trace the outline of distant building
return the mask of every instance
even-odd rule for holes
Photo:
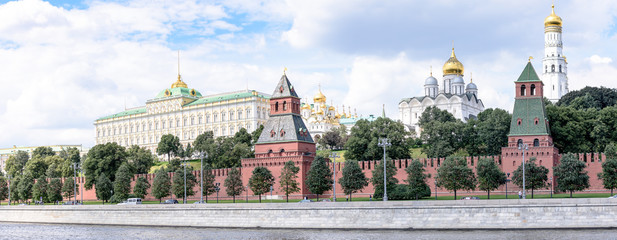
[[[471,118],[476,118],[478,114],[484,110],[483,102],[477,97],[478,89],[470,77],[470,83],[465,87],[465,82],[463,78],[464,68],[462,63],[457,59],[453,47],[451,56],[446,62],[443,67],[443,77],[441,87],[436,78],[432,76],[432,71],[429,77],[425,80],[424,91],[424,96],[420,96],[402,99],[399,103],[399,112],[401,120],[408,130],[414,131],[418,137],[421,132],[418,124],[420,117],[426,108],[433,106],[449,112],[458,119],[465,121]]]
[[[348,107],[348,111],[346,113],[344,104],[342,107],[342,114],[332,105],[326,105],[326,97],[319,88],[319,92],[314,96],[312,105],[307,102],[302,104],[300,113],[309,130],[310,130],[311,136],[316,141],[320,138],[327,132],[334,128],[337,128],[344,124],[348,132],[354,125],[360,119],[356,113],[352,114],[351,107]]]
[[[6,162],[11,156],[16,155],[18,151],[23,151],[29,154],[30,157],[32,157],[32,153],[36,148],[41,147],[50,147],[56,153],[61,151],[64,149],[72,148],[76,148],[80,151],[80,155],[87,153],[87,149],[82,148],[82,145],[49,145],[47,146],[34,146],[20,147],[14,146],[11,148],[4,148],[0,149],[0,171],[5,172],[5,168]]]
[[[133,108],[95,120],[95,144],[101,144],[115,142],[122,146],[137,145],[148,149],[155,153],[159,141],[162,135],[171,134],[180,138],[180,142],[184,145],[192,142],[200,134],[206,131],[212,131],[215,137],[222,136],[233,136],[239,129],[244,128],[251,132],[267,121],[268,117],[270,95],[252,90],[244,90],[219,94],[204,96],[198,91],[187,87],[179,75],[177,81],[172,84],[170,88],[162,90],[153,99],[147,100],[145,106]]]
[[[562,19],[554,13],[554,5],[553,5],[551,14],[545,18],[544,24],[545,30],[545,38],[543,64],[544,70],[542,76],[543,83],[546,84],[545,95],[550,101],[554,103],[558,101],[561,97],[569,92],[568,86],[567,67],[567,60],[562,51],[563,47],[562,38]]]

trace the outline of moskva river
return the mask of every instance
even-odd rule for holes
[[[12,223],[0,223],[0,239],[120,239],[249,239],[391,239],[587,239],[617,239],[617,229],[573,230],[519,230],[441,231],[431,230],[401,231],[395,230],[391,231],[325,230],[285,230],[263,229],[235,229],[151,227],[111,226],[79,225],[30,224]]]

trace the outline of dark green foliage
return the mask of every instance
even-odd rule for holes
[[[243,192],[244,187],[242,181],[240,172],[237,168],[233,168],[228,172],[228,176],[225,180],[224,185],[226,188],[226,192],[228,195],[233,197],[233,201],[235,204],[235,197],[239,195]]]
[[[7,199],[8,197],[8,190],[9,192],[8,185],[8,179],[5,177],[0,175],[0,202]]]
[[[343,136],[341,136],[341,131],[337,128],[331,128],[329,131],[325,132],[318,142],[321,146],[331,150],[343,148],[344,144],[343,140]],[[340,125],[343,126],[345,125]]]
[[[612,106],[615,106],[617,102],[617,90],[603,87],[590,87],[588,86],[580,90],[571,91],[565,95],[557,102],[556,106],[571,106],[578,109],[591,108],[601,109]]]
[[[175,158],[171,160],[165,169],[166,172],[174,172],[180,168],[181,168],[181,160],[177,158]]]
[[[157,150],[157,154],[161,155],[166,154],[168,157],[168,161],[170,161],[172,155],[177,156],[178,156],[181,147],[179,138],[178,137],[171,134],[166,134],[161,137],[161,139],[159,143],[158,142]]]
[[[214,154],[216,147],[215,142],[212,131],[206,131],[205,133],[199,134],[193,143],[194,143],[194,150],[198,152],[202,152],[208,154],[208,157],[205,159],[207,164],[206,165],[210,164],[211,165],[212,154]]]
[[[319,200],[319,195],[320,195],[327,191],[332,190],[333,179],[332,178],[332,173],[326,162],[325,158],[317,155],[313,161],[308,172],[305,184],[307,185],[310,192],[317,195],[317,200]]]
[[[32,156],[33,158],[37,157],[44,158],[48,156],[54,156],[55,154],[55,153],[51,147],[37,147],[34,151],[33,149]]]
[[[147,179],[143,177],[138,177],[136,181],[135,185],[133,189],[133,193],[137,198],[141,198],[143,199],[148,194],[148,190],[151,186]]]
[[[252,137],[252,143],[253,145],[258,141],[259,137],[261,134],[264,128],[264,126],[260,124],[258,128],[251,133]]]
[[[253,170],[252,175],[249,180],[249,186],[254,195],[255,194],[259,196],[259,200],[261,203],[261,195],[266,193],[270,191],[270,187],[274,185],[275,180],[272,174],[268,169],[264,167],[258,166]]]
[[[16,176],[23,173],[23,171],[29,159],[29,156],[27,152],[23,151],[18,151],[17,154],[10,156],[8,160],[6,161],[5,165],[5,169],[8,174],[12,176]]]
[[[409,132],[405,130],[404,125],[399,121],[394,121],[388,118],[380,117],[371,122],[363,119],[356,122],[356,125],[351,129],[351,133],[345,145],[346,150],[345,155],[345,159],[366,160],[375,160],[383,158],[383,149],[377,145],[380,138],[387,137],[392,145],[386,149],[387,156],[393,159],[405,159],[410,157],[409,147],[409,142],[405,139],[410,136]]]
[[[431,188],[427,185],[423,185],[425,186],[414,190],[409,185],[405,184],[396,184],[392,186],[392,188],[388,187],[388,200],[410,200],[423,198],[431,196]]]
[[[62,187],[62,191],[63,197],[68,199],[72,198],[78,194],[79,192],[79,184],[75,184],[74,186],[74,179],[72,178],[65,178],[65,179],[64,183]]]
[[[81,158],[79,150],[73,147],[72,148],[62,149],[57,156],[46,157],[46,161],[48,162],[49,167],[46,173],[48,178],[63,177],[71,177],[74,175],[73,166],[74,163],[81,164]]]
[[[16,202],[20,201],[19,190],[18,185],[19,187],[19,183],[22,177],[23,176],[19,175],[11,179],[9,189],[11,197],[11,200],[12,202]]]
[[[286,197],[287,203],[289,199],[289,194],[300,191],[299,184],[297,181],[297,175],[300,169],[299,167],[295,166],[294,162],[290,160],[290,161],[286,162],[281,172],[279,179],[280,190],[285,193]]]
[[[34,179],[38,178],[42,176],[45,176],[48,166],[47,162],[41,157],[37,155],[38,156],[34,157],[27,162],[25,168],[25,172],[24,170],[25,175],[29,175]]]
[[[62,193],[62,183],[61,179],[57,178],[52,178],[47,187],[47,197],[50,202],[59,202],[63,200]]]
[[[421,198],[430,196],[431,192],[430,188],[426,182],[426,179],[431,176],[425,173],[425,170],[423,165],[420,161],[416,159],[411,162],[411,163],[405,170],[407,173],[407,178],[405,182],[407,182],[407,192],[412,198],[417,200]]]
[[[477,125],[478,133],[477,137],[480,142],[480,150],[477,155],[501,155],[501,148],[507,146],[508,141],[507,136],[510,130],[511,114],[504,110],[499,108],[493,109],[490,108],[485,110],[478,115],[478,120]],[[472,124],[469,121],[467,125]]]
[[[87,189],[91,189],[93,184],[99,180],[99,176],[104,173],[106,178],[113,182],[115,177],[116,172],[122,164],[127,162],[125,148],[112,141],[111,143],[101,144],[96,145],[89,150],[87,157],[84,163],[84,172],[86,177],[85,188]]]
[[[426,108],[420,117],[419,121],[419,125],[421,126],[433,121],[444,122],[452,122],[456,121],[455,117],[450,113],[444,110],[438,109],[440,108],[433,106],[431,106]]]
[[[215,180],[215,176],[212,174],[212,170],[208,164],[205,164],[205,165],[203,169],[203,194],[206,198],[206,203],[208,199],[208,196],[216,192]]]
[[[617,186],[617,146],[615,143],[611,143],[606,146],[604,153],[607,159],[602,163],[602,172],[598,173],[598,179],[602,180],[605,189],[611,189],[611,196],[613,195],[613,191]]]
[[[32,196],[33,194],[33,200],[38,201],[48,202],[47,193],[48,184],[46,178],[42,177],[38,179],[37,180],[33,187],[33,191]]]
[[[586,166],[584,162],[578,160],[577,156],[571,153],[563,155],[558,165],[553,167],[553,170],[556,181],[556,189],[559,191],[570,191],[570,196],[571,198],[574,191],[580,191],[589,188],[589,177],[586,170],[584,170]]]
[[[136,174],[144,174],[148,173],[150,169],[154,164],[155,160],[155,156],[147,149],[134,145],[127,149],[127,160],[130,165],[132,170],[133,168]]]
[[[113,185],[111,180],[109,179],[105,173],[101,173],[97,178],[96,185],[96,195],[97,199],[102,200],[104,205],[104,202],[109,201],[112,196]]]
[[[112,199],[115,200],[111,202],[120,202],[125,201],[128,197],[131,191],[131,180],[133,176],[129,167],[128,163],[124,163],[116,172],[115,177],[113,184],[114,193]]]
[[[505,173],[497,166],[493,159],[487,158],[481,158],[477,164],[478,186],[479,190],[487,191],[487,196],[490,200],[490,191],[496,190],[498,188],[502,185],[506,183],[507,178]]]
[[[537,189],[545,188],[547,183],[549,170],[546,167],[536,164],[536,159],[537,158],[533,157],[526,161],[525,166],[525,189],[531,189],[532,197],[534,197],[534,190]],[[512,179],[513,183],[523,189],[523,169],[522,164],[514,171]]]
[[[340,184],[345,194],[349,196],[349,201],[353,200],[352,199],[352,194],[357,192],[368,186],[368,180],[359,165],[357,161],[353,160],[346,160],[344,166],[342,170],[342,176],[339,180],[339,184]]]
[[[153,181],[152,188],[152,194],[155,198],[159,199],[159,202],[161,202],[161,199],[165,197],[170,196],[171,192],[171,179],[166,171],[160,169],[156,171],[155,177]]]
[[[234,137],[219,137],[214,139],[212,131],[205,132],[199,135],[194,142],[194,151],[207,153],[207,158],[205,158],[205,162],[214,168],[221,168],[240,167],[241,158],[250,158],[254,157],[254,152],[251,150],[252,144],[251,140],[252,136],[245,131],[247,130],[240,129],[240,131],[236,133]]]
[[[384,178],[383,171],[384,167],[382,161],[380,161],[379,164],[376,164],[372,172],[373,178],[372,176],[371,182],[374,187],[375,191],[373,197],[374,198],[383,198],[384,192]],[[396,172],[396,168],[393,162],[388,158],[386,165],[386,181],[387,187],[386,191],[393,189],[396,184],[398,183],[398,179],[395,178]]]
[[[441,164],[437,171],[436,181],[438,186],[454,192],[454,198],[456,201],[457,191],[460,190],[473,190],[476,188],[477,182],[475,175],[472,170],[472,169],[468,167],[465,158],[457,157],[448,157]]]
[[[29,175],[24,175],[19,181],[18,187],[19,197],[20,200],[26,201],[32,198],[32,188],[34,184],[34,179]]]
[[[186,201],[184,198],[185,190],[184,191],[185,184],[184,179],[184,175],[186,172],[186,194],[187,198],[196,194],[193,189],[196,183],[196,177],[192,173],[192,167],[187,167],[185,172],[183,167],[177,169],[174,173],[172,185],[172,192],[178,199],[182,198]]]
[[[453,154],[462,146],[462,131],[465,126],[463,122],[459,120],[445,122],[433,121],[419,126],[422,128],[421,137],[425,144],[422,152],[426,153],[428,157],[445,157]]]
[[[249,134],[245,128],[241,128],[238,132],[235,133],[233,138],[235,144],[243,143],[247,145],[248,146],[252,146],[252,136],[250,133]]]

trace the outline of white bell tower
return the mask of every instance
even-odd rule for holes
[[[563,46],[562,41],[562,19],[554,13],[554,4],[552,7],[552,13],[544,20],[545,30],[545,48],[543,60],[542,79],[545,86],[544,89],[544,95],[553,103],[557,102],[561,97],[569,92],[568,86],[567,69],[567,61],[562,51]]]

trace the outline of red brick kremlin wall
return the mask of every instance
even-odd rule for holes
[[[585,162],[587,166],[586,170],[590,178],[590,188],[584,192],[609,192],[603,188],[602,181],[598,179],[597,174],[602,171],[602,162],[606,159],[603,153],[587,153],[585,154],[579,154],[579,160]],[[444,160],[443,158],[423,158],[419,159],[424,165],[427,173],[432,176],[426,180],[434,194],[435,190],[434,181],[438,168]],[[212,171],[216,182],[220,183],[219,199],[232,199],[226,193],[224,182],[230,169],[214,169]],[[504,162],[502,156],[491,156],[502,170],[507,173],[511,173],[510,180],[512,177],[512,173],[522,161],[522,156],[519,155],[520,160],[515,162]],[[403,159],[401,160],[392,160],[395,164],[397,170],[396,177],[403,184],[407,176],[405,169],[411,163],[412,159]],[[274,188],[273,195],[277,196],[281,199],[284,198],[284,194],[279,188],[278,181],[282,165],[269,165],[265,165],[272,172],[276,182]],[[359,164],[368,179],[372,178],[372,172],[376,166],[381,161],[361,161]],[[346,198],[342,189],[338,183],[338,179],[342,177],[342,170],[345,163],[336,163],[337,183],[337,198]],[[199,183],[199,171],[191,171],[198,179],[197,183],[193,189],[196,194],[188,199],[190,200],[199,200],[199,194],[200,190]],[[367,197],[373,194],[374,189],[371,183],[361,192],[353,195],[356,196]],[[89,201],[96,200],[95,187],[90,190],[86,190],[82,199]],[[131,185],[134,186],[137,177],[143,176],[152,184],[155,174],[136,174]],[[475,171],[479,157],[467,157],[467,164]],[[246,186],[250,177],[250,172],[240,168],[242,175],[243,185]],[[511,181],[508,185],[508,194],[516,195],[519,190]],[[472,192],[457,192],[458,195],[484,195],[487,193],[477,190]],[[452,195],[453,193],[441,188],[437,188],[437,195]],[[505,195],[505,185],[490,194]],[[304,179],[308,170],[305,166],[299,174],[299,179]],[[540,189],[535,191],[535,193],[546,194],[550,193],[550,187],[547,189]],[[246,200],[246,191],[241,195],[236,197],[237,202]],[[208,201],[216,200],[216,192],[208,197]],[[303,194],[290,195],[290,198],[302,198]],[[148,194],[144,200],[158,200]],[[546,162],[541,163],[550,169],[549,177],[552,177],[552,168],[548,167]],[[78,177],[77,184],[84,182],[84,177]],[[249,199],[257,199],[257,196],[253,196],[249,189]],[[321,197],[326,197],[331,196],[332,192],[326,192]],[[531,157],[530,153],[525,155],[526,162]],[[76,196],[79,201],[81,198],[81,192]],[[307,197],[314,198],[316,195],[307,195]],[[174,173],[169,173],[170,177],[173,178]],[[562,157],[558,154],[557,159]],[[333,169],[331,163],[329,168]]]

